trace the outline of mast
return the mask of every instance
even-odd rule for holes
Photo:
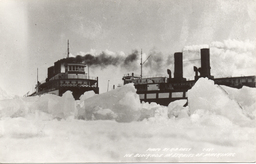
[[[37,94],[39,91],[39,87],[38,74],[38,67],[37,69],[37,79],[36,92]]]
[[[38,78],[38,67],[37,70],[37,85],[39,83]]]
[[[89,78],[89,64],[87,65],[88,67],[88,80]]]
[[[140,62],[141,68],[141,79],[142,77],[142,48],[141,51],[141,64]]]
[[[145,65],[145,63],[151,56],[150,54],[144,62],[142,62],[142,48],[141,50],[141,64],[140,62],[141,68],[141,79],[142,77],[142,67],[144,63]]]
[[[69,58],[69,39],[67,42],[67,58]]]

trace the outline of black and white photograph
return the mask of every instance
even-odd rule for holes
[[[89,163],[111,162],[125,163],[129,162],[144,163],[166,162],[170,163],[211,162],[256,162],[256,155],[256,38],[256,0],[0,0],[0,163]]]

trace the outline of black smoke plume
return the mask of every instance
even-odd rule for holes
[[[133,71],[137,69],[138,69],[139,66],[137,62],[135,61],[138,61],[139,57],[139,51],[137,50],[135,50],[125,58],[124,61],[121,66],[122,67],[128,70],[133,70]]]
[[[111,65],[114,66],[119,66],[123,67],[127,69],[136,67],[136,64],[135,64],[138,59],[139,54],[137,50],[134,50],[132,53],[125,57],[123,56],[112,56],[104,52],[103,52],[96,56],[90,55],[92,54],[87,54],[83,56],[79,55],[75,57],[76,61],[80,62],[84,62],[83,63],[91,66],[92,67],[99,67],[104,68]]]

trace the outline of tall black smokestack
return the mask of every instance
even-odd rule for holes
[[[211,51],[207,48],[203,48],[205,49],[201,49],[201,61],[200,76],[202,77],[206,77],[210,78],[211,77],[210,68],[210,52],[208,51]]]
[[[178,82],[180,81],[184,81],[185,79],[183,77],[183,56],[182,52],[176,52],[174,55],[175,60],[174,65],[175,63],[174,70],[174,81]]]

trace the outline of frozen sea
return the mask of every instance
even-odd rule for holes
[[[187,100],[181,100],[170,103],[168,107],[163,106],[153,103],[141,103],[133,85],[129,84],[111,91],[98,95],[88,92],[81,96],[80,100],[74,101],[71,92],[67,92],[61,97],[50,95],[31,97],[8,97],[6,93],[2,94],[0,102],[0,162],[115,162],[255,162],[256,146],[255,109],[256,89],[247,87],[237,89],[215,85],[212,81],[202,77],[188,93],[189,106],[183,107]]]

